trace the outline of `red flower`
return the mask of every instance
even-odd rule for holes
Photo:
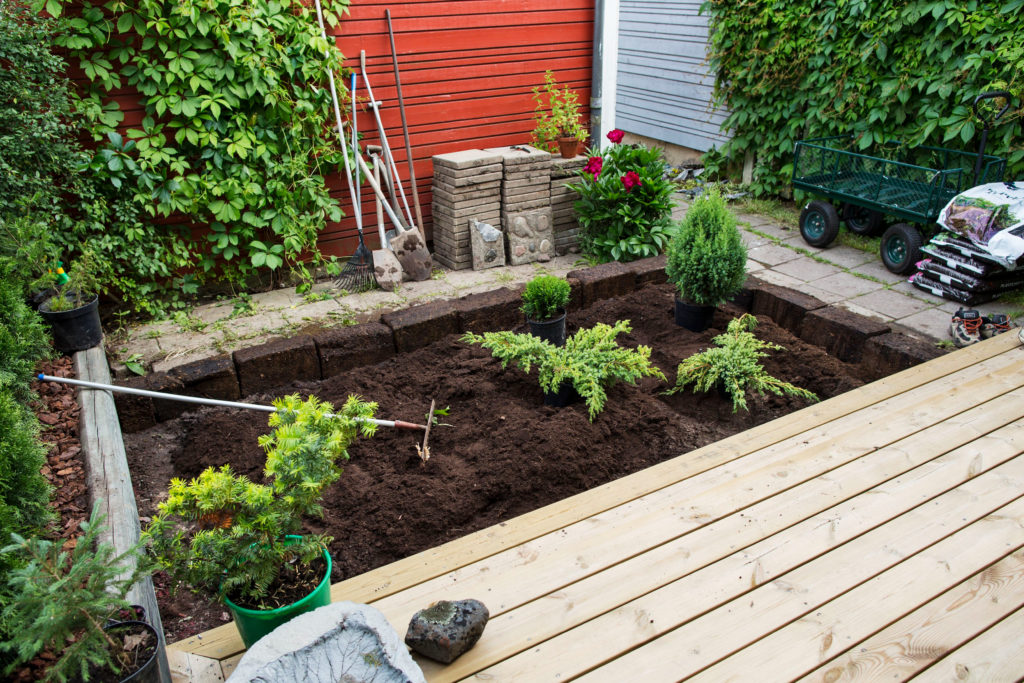
[[[613,143],[617,144],[621,142],[624,136],[624,131],[617,129],[615,129],[607,134],[607,138]]]
[[[596,181],[602,169],[603,162],[603,158],[599,156],[594,156],[589,158],[587,163],[582,172],[592,174]]]
[[[620,179],[627,192],[630,192],[633,188],[642,184],[638,173],[634,171],[630,171],[623,175]]]

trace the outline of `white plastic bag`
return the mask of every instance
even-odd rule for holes
[[[1012,183],[999,182],[973,187],[955,196],[941,211],[938,222],[942,227],[969,240],[990,254],[993,258],[1010,270],[1020,267],[1018,263],[1024,255],[1024,182]]]

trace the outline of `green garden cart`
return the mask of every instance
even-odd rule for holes
[[[921,258],[922,232],[916,225],[933,225],[945,205],[956,195],[972,186],[1002,181],[1006,163],[1004,159],[984,153],[990,123],[995,123],[1010,109],[1010,94],[1002,91],[978,95],[973,105],[976,116],[986,122],[977,153],[927,146],[909,147],[899,142],[890,142],[865,150],[855,150],[853,134],[803,140],[796,143],[792,182],[793,187],[830,200],[816,199],[807,203],[800,216],[799,227],[804,240],[814,247],[826,247],[837,237],[841,219],[852,233],[872,236],[882,233],[880,255],[887,269],[896,274],[909,273]],[[1002,97],[1007,104],[988,122],[978,114],[979,101]],[[898,221],[887,226],[888,217]]]

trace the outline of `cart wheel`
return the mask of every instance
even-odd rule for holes
[[[879,212],[849,203],[844,203],[842,207],[842,216],[849,230],[857,235],[872,236],[879,234],[884,226],[884,216]]]
[[[914,227],[904,222],[890,226],[881,237],[880,251],[882,260],[888,270],[896,274],[905,274],[914,269],[915,265],[921,258],[922,237],[919,231]]]
[[[839,220],[836,210],[830,203],[820,200],[813,200],[806,205],[801,213],[799,225],[801,234],[804,240],[813,247],[827,247],[836,237],[839,230]]]

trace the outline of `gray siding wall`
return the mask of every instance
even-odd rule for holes
[[[704,152],[730,138],[719,128],[726,114],[710,108],[714,79],[704,62],[708,35],[707,16],[698,15],[701,1],[673,0],[621,0],[620,7],[615,123],[619,129]]]

